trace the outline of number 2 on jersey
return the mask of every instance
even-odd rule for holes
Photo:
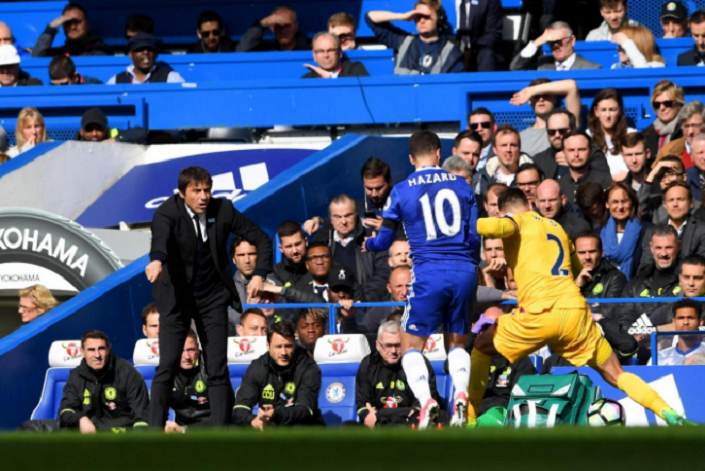
[[[426,241],[438,239],[438,235],[435,226],[437,225],[443,235],[450,237],[455,236],[460,230],[461,223],[460,204],[459,200],[454,191],[446,188],[439,191],[436,195],[433,208],[428,193],[425,193],[419,200],[421,204],[427,236]],[[446,219],[444,208],[444,202],[449,202],[452,213],[452,220],[450,225]]]
[[[560,239],[556,235],[552,234],[547,234],[547,240],[550,242],[556,242],[559,252],[558,256],[551,270],[551,276],[567,276],[569,273],[569,271],[565,269],[561,269],[565,258],[565,252],[562,245]]]

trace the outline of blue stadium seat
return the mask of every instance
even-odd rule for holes
[[[332,363],[328,364],[319,364],[322,372],[322,384],[319,396],[319,407],[323,415],[324,420],[327,425],[339,425],[347,421],[357,421],[357,414],[355,398],[356,375],[359,368],[359,363]]]
[[[31,419],[40,420],[56,419],[58,414],[60,402],[63,396],[63,390],[69,375],[74,368],[56,367],[47,369],[41,397],[38,404],[31,415]]]
[[[445,373],[444,368],[445,361],[431,361],[431,365],[436,376],[437,390],[442,400],[441,408],[447,409],[449,400],[452,396],[453,386],[450,376]]]

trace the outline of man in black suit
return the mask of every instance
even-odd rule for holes
[[[457,15],[458,21],[457,31],[461,49],[465,55],[465,70],[483,72],[500,70],[503,60],[500,50],[502,40],[503,18],[503,12],[500,0],[456,0]]]
[[[195,323],[203,349],[213,426],[228,425],[234,398],[227,367],[227,305],[240,309],[241,302],[234,285],[226,247],[229,234],[236,234],[251,241],[257,246],[258,256],[257,267],[247,289],[250,297],[262,290],[262,280],[272,268],[272,246],[268,237],[253,223],[235,209],[230,201],[211,198],[212,178],[208,171],[199,167],[189,167],[180,172],[178,184],[179,193],[165,201],[155,213],[152,223],[151,261],[146,270],[147,279],[154,284],[154,294],[160,313],[160,363],[153,382],[149,420],[150,426],[163,429],[167,418],[169,400],[184,344],[192,319]]]
[[[677,65],[682,66],[705,65],[705,10],[698,10],[690,17],[690,25],[691,35],[695,42],[693,49],[680,54],[677,59]]]

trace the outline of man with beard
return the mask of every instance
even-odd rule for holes
[[[696,254],[686,257],[682,262],[679,275],[679,285],[682,290],[682,295],[687,298],[702,297],[705,293],[705,258]],[[673,321],[673,312],[670,306],[662,306],[653,311],[650,317],[650,320],[654,326],[657,326],[658,330],[669,331],[676,330]]]
[[[93,34],[90,30],[90,23],[87,18],[85,9],[81,5],[74,3],[68,3],[64,8],[61,16],[51,21],[44,31],[38,38],[32,51],[32,57],[50,57],[58,55],[78,56],[112,55],[112,51],[101,38]],[[53,41],[61,26],[66,37],[65,45],[60,47],[52,48]]]
[[[421,405],[409,386],[404,370],[401,365],[401,348],[400,325],[395,321],[388,321],[379,326],[376,344],[376,351],[365,357],[360,364],[356,378],[356,404],[359,418],[361,423],[370,428],[386,425],[403,425],[416,423],[419,410]],[[437,391],[435,374],[428,360],[423,357],[429,372],[429,382],[433,397],[440,403],[440,399]]]
[[[678,335],[676,345],[658,352],[658,365],[683,365],[685,360],[689,357],[697,353],[705,353],[705,345],[702,344],[702,335]],[[696,331],[703,325],[702,312],[702,304],[690,299],[684,299],[672,305],[673,321],[676,331]]]
[[[293,286],[297,284],[301,278],[307,273],[306,265],[304,259],[308,243],[307,239],[299,224],[293,221],[286,221],[279,226],[277,232],[279,239],[279,249],[283,256],[282,261],[273,266],[273,272],[276,278],[282,282],[285,287]]]
[[[560,108],[550,112],[546,120],[546,129],[550,146],[545,150],[534,155],[534,162],[543,172],[544,178],[558,180],[565,176],[569,173],[568,165],[563,150],[563,137],[571,132],[575,131],[577,125],[575,117],[572,113],[564,109]],[[609,167],[603,151],[594,145],[591,150],[590,159],[591,167],[609,174]]]
[[[567,204],[567,199],[561,190],[559,183],[551,179],[543,181],[537,188],[537,202],[538,212],[544,217],[558,222],[563,228],[571,240],[575,241],[578,234],[590,229],[589,223],[570,212],[565,210],[564,206]]]
[[[198,16],[197,23],[197,35],[199,39],[197,43],[187,52],[192,53],[209,53],[234,52],[236,47],[234,42],[226,34],[224,24],[222,18],[218,13],[211,11],[204,11]]]
[[[678,277],[676,271],[678,254],[680,247],[677,231],[671,226],[666,224],[661,224],[654,227],[649,247],[654,259],[654,264],[648,265],[639,271],[637,275],[628,282],[623,292],[623,297],[631,298],[679,297],[683,290],[678,284]],[[643,314],[650,316],[660,304],[654,303],[633,303],[625,306],[618,312],[618,320],[622,325],[629,327]]]
[[[592,168],[589,161],[592,144],[592,139],[585,131],[575,131],[568,134],[563,137],[563,144],[564,152],[570,173],[560,180],[560,186],[563,193],[571,204],[575,202],[576,191],[579,184],[585,182],[595,182],[600,184],[604,190],[612,181],[610,174]]]
[[[275,425],[283,426],[306,425],[325,425],[318,404],[318,399],[321,386],[321,370],[305,349],[295,344],[295,330],[289,323],[275,323],[267,333],[267,342],[268,352],[252,362],[246,371],[237,395],[232,414],[232,420],[235,425],[248,426],[260,430]],[[251,412],[255,405],[260,406],[256,416]]]
[[[184,79],[179,73],[174,71],[167,65],[163,63],[157,63],[159,44],[159,40],[149,33],[136,33],[128,42],[129,55],[133,63],[127,67],[126,71],[120,73],[112,77],[108,80],[107,84],[132,84],[155,83],[183,83]]]
[[[581,292],[585,298],[620,298],[627,283],[626,277],[614,265],[603,259],[602,242],[600,236],[591,230],[588,230],[579,234],[574,240],[576,253],[583,266],[582,270],[576,277],[575,281]],[[613,311],[618,305],[606,304],[597,308],[593,306],[590,310],[612,317]]]

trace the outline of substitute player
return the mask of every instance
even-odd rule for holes
[[[575,366],[589,365],[598,371],[609,384],[620,389],[636,402],[652,411],[671,425],[692,425],[664,402],[655,391],[636,375],[624,371],[608,343],[602,336],[599,328],[593,320],[588,306],[574,282],[572,273],[579,273],[582,268],[568,237],[560,225],[533,212],[523,192],[518,189],[511,189],[499,198],[500,218],[493,217],[480,219],[477,228],[480,235],[495,238],[503,238],[506,261],[513,271],[518,288],[518,309],[512,314],[499,317],[496,325],[482,332],[474,344],[469,394],[471,405],[469,409],[469,423],[474,423],[486,386],[491,358],[498,352],[512,363],[516,362],[547,345]]]
[[[448,365],[456,393],[453,401],[451,425],[462,426],[466,423],[468,400],[467,395],[470,367],[470,358],[464,347],[469,328],[471,302],[477,286],[476,268],[479,260],[479,238],[476,233],[477,207],[472,188],[462,179],[439,168],[441,144],[437,135],[428,131],[416,131],[409,140],[410,160],[417,171],[393,188],[383,214],[383,223],[378,235],[365,241],[363,250],[376,251],[387,250],[394,240],[398,226],[403,223],[409,242],[413,264],[411,282],[407,304],[402,320],[402,365],[412,391],[423,406],[419,418],[419,429],[425,429],[439,412],[439,405],[431,396],[428,379],[429,372],[421,352],[428,337],[442,326],[449,341]]]

